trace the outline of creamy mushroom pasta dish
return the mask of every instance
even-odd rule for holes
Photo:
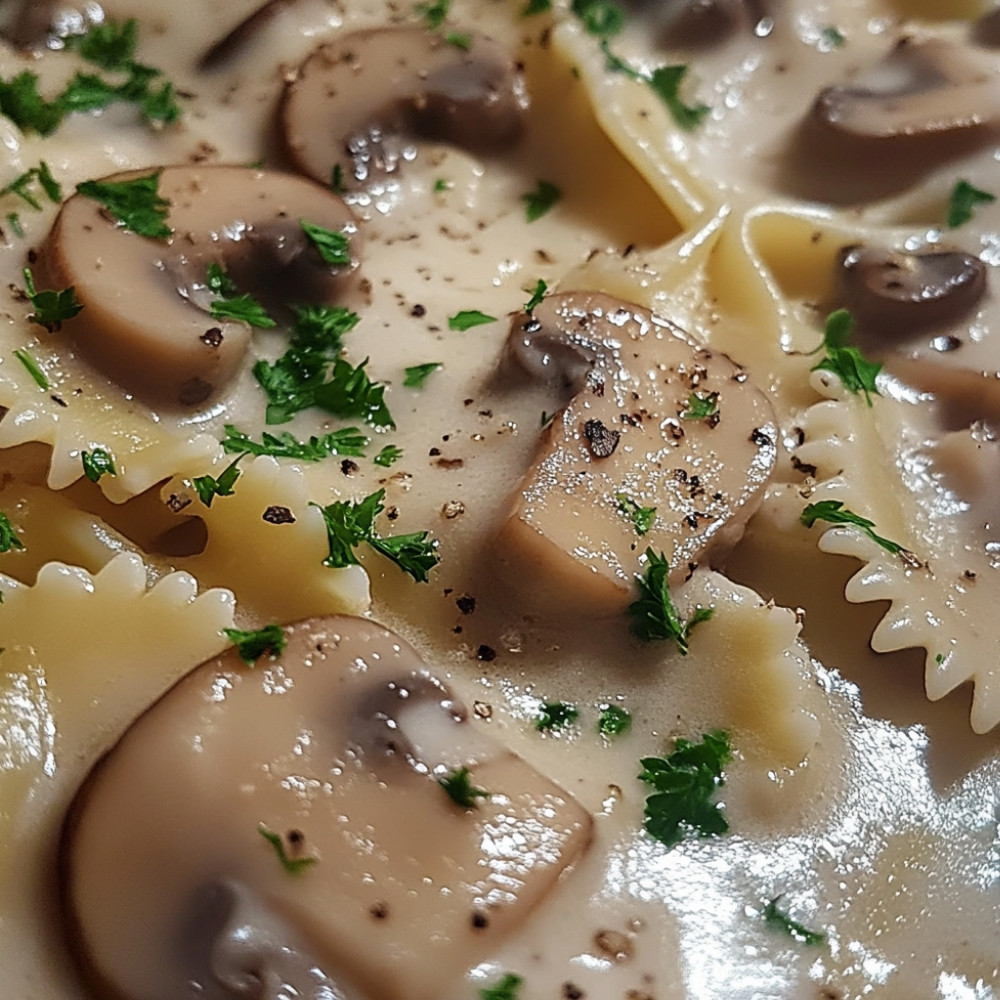
[[[1000,994],[1000,440],[1000,171],[1000,11],[983,0],[355,0],[6,1],[0,5],[0,219],[4,294],[0,341],[0,992],[9,999],[626,1000],[985,998]]]

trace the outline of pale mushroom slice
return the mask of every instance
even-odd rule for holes
[[[700,564],[718,565],[743,533],[745,523],[758,506],[776,460],[777,427],[770,403],[742,369],[723,355],[698,345],[676,326],[638,306],[599,293],[573,292],[547,296],[533,311],[515,316],[506,348],[506,364],[572,393],[572,398],[543,431],[536,459],[513,497],[510,515],[496,540],[499,559],[527,598],[551,610],[598,615],[619,614],[634,597],[634,579],[647,545],[664,554],[670,563],[670,584],[680,583]],[[656,508],[645,534],[636,508]]]
[[[248,667],[232,649],[194,670],[140,718],[86,780],[67,821],[62,844],[63,884],[71,942],[98,994],[138,1000],[175,1000],[179,997],[287,996],[435,1000],[454,991],[466,971],[489,956],[547,895],[590,843],[593,819],[568,794],[488,735],[405,641],[374,622],[349,616],[310,619],[284,629],[285,649]],[[464,767],[473,786],[488,793],[468,806],[459,805],[438,782]]]
[[[355,218],[340,197],[306,179],[290,174],[232,166],[186,167],[163,167],[159,173],[158,194],[170,202],[167,222],[173,235],[163,241],[140,236],[120,224],[95,200],[77,193],[65,202],[40,252],[37,287],[73,288],[84,309],[62,328],[80,354],[97,370],[152,406],[193,407],[204,403],[236,377],[252,335],[246,323],[212,318],[209,311],[214,294],[206,288],[209,264],[220,264],[241,292],[250,293],[278,314],[286,305],[343,302],[354,292],[360,241]],[[349,244],[349,264],[330,266],[303,230],[300,220],[344,235]],[[112,176],[104,181],[122,181],[150,175],[150,170]]]
[[[449,43],[443,35],[418,28],[399,27],[361,30],[349,33],[321,46],[305,61],[286,90],[281,113],[285,142],[291,159],[302,172],[323,183],[330,183],[335,167],[344,188],[359,188],[391,177],[417,155],[419,141],[456,145],[478,155],[502,151],[521,137],[527,105],[521,74],[510,55],[497,42],[471,33],[461,47]]]

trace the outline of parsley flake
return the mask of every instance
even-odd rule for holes
[[[896,555],[905,551],[904,547],[875,533],[874,522],[847,509],[842,501],[834,500],[825,500],[806,505],[800,516],[801,523],[808,528],[812,527],[818,519],[833,524],[843,524],[855,527],[889,553]]]
[[[330,187],[334,194],[343,195],[347,193],[347,188],[345,183],[343,166],[339,163],[334,165],[332,169]]]
[[[17,534],[15,529],[6,514],[0,511],[0,553],[6,553],[15,550],[23,550],[24,546]]]
[[[217,478],[210,475],[206,475],[193,478],[192,483],[202,503],[207,507],[211,507],[213,501],[217,496],[222,497],[234,495],[234,487],[241,474],[238,464],[242,457],[242,453],[236,457],[223,471]]]
[[[881,363],[868,362],[857,348],[846,345],[853,327],[853,318],[847,309],[838,309],[829,314],[826,321],[823,344],[826,350],[826,357],[813,367],[811,371],[824,370],[832,372],[838,376],[846,389],[853,394],[864,393],[867,405],[872,407],[871,394],[880,394],[876,384],[876,378],[882,367]]]
[[[14,350],[13,354],[21,363],[39,388],[46,390],[51,387],[48,379],[35,360],[28,351],[19,348]]]
[[[438,783],[455,803],[464,808],[475,808],[479,798],[490,798],[490,793],[483,789],[476,787],[472,784],[469,769],[463,766],[454,770],[444,777],[438,779]]]
[[[530,314],[542,301],[548,289],[547,283],[543,280],[539,278],[529,300],[523,306],[523,311]]]
[[[956,183],[950,194],[947,216],[947,224],[949,228],[956,228],[972,220],[974,207],[979,204],[991,203],[996,200],[996,196],[988,192],[978,189],[963,179]]]
[[[477,326],[493,323],[497,321],[497,318],[484,313],[478,310],[463,310],[448,318],[448,323],[449,329],[455,331],[464,331]]]
[[[843,47],[846,43],[846,39],[843,33],[835,26],[828,26],[823,29],[820,34],[820,46],[824,51],[828,51]]]
[[[468,33],[454,31],[446,33],[445,37],[446,43],[462,51],[468,51],[472,46],[472,36]]]
[[[597,729],[600,734],[607,737],[621,735],[629,731],[632,725],[632,717],[628,711],[616,705],[605,705],[602,709],[598,722]]]
[[[523,983],[522,977],[513,973],[507,973],[493,986],[481,988],[479,992],[480,1000],[518,1000],[520,988]]]
[[[337,568],[359,564],[353,549],[363,541],[418,582],[428,582],[428,572],[441,561],[436,551],[437,544],[426,531],[394,536],[380,536],[374,528],[374,520],[384,509],[385,490],[381,489],[358,502],[338,501],[324,507],[317,504],[311,504],[320,510],[326,526],[329,554],[323,561],[328,567]]]
[[[68,36],[65,40],[66,49],[78,52],[83,59],[107,70],[128,70],[133,63],[137,39],[138,27],[135,19],[129,19],[120,23],[112,19],[103,22],[92,24],[85,33]]]
[[[727,833],[729,826],[719,804],[714,801],[716,790],[724,784],[723,766],[733,758],[728,735],[725,731],[716,731],[703,735],[698,745],[684,738],[677,739],[673,751],[666,757],[642,757],[639,779],[655,789],[646,799],[644,828],[653,838],[670,848],[691,834],[706,838]]]
[[[404,369],[404,386],[412,388],[422,388],[430,375],[443,367],[443,363],[437,362],[429,362],[409,367]]]
[[[50,169],[45,161],[40,161],[39,166],[29,169],[0,190],[0,196],[14,194],[37,211],[42,210],[42,206],[35,194],[30,189],[36,181],[50,201],[55,204],[61,203],[62,195],[61,187],[52,175]]]
[[[685,65],[671,65],[655,68],[648,80],[650,88],[663,101],[678,127],[685,131],[692,131],[699,126],[711,109],[705,104],[688,105],[684,103],[680,96],[680,87],[689,67]]]
[[[590,34],[604,38],[611,37],[620,33],[625,23],[625,14],[623,9],[611,0],[572,0],[571,10],[581,21],[585,30]]]
[[[715,392],[706,393],[692,392],[688,397],[686,408],[679,415],[681,419],[700,421],[705,420],[712,421],[719,415],[718,402],[719,393]]]
[[[23,238],[24,234],[19,215],[15,211],[7,214],[6,219],[17,237]]]
[[[89,481],[96,483],[105,475],[117,476],[117,472],[112,455],[104,448],[98,447],[90,451],[84,450],[81,455],[84,474]]]
[[[0,112],[24,132],[34,131],[43,136],[48,136],[58,127],[65,115],[65,110],[61,100],[47,101],[37,91],[38,75],[26,69],[8,81],[0,80]]]
[[[208,264],[206,283],[208,289],[220,297],[210,302],[209,313],[212,318],[236,320],[257,328],[272,328],[277,325],[274,319],[269,316],[263,306],[249,294],[236,294],[235,285],[217,261]]]
[[[286,638],[283,630],[279,624],[270,624],[259,629],[246,631],[233,628],[223,628],[224,635],[234,644],[241,659],[248,665],[253,665],[262,657],[267,654],[272,660],[282,653],[286,645]]]
[[[377,465],[388,468],[403,456],[403,450],[394,445],[385,445],[372,460]]]
[[[542,732],[554,729],[564,728],[575,722],[579,715],[579,711],[574,705],[564,702],[547,702],[540,706],[540,713],[535,722],[535,728]]]
[[[301,228],[313,243],[325,263],[332,267],[337,266],[349,265],[351,261],[349,242],[347,237],[343,232],[333,231],[300,219]]]
[[[331,432],[320,437],[312,436],[306,442],[300,441],[287,431],[275,435],[264,431],[260,442],[255,442],[233,425],[227,424],[225,428],[227,437],[221,442],[226,453],[242,453],[254,455],[267,455],[278,458],[288,458],[316,463],[330,456],[363,456],[369,439],[354,427],[348,427]]]
[[[23,272],[26,294],[34,310],[28,317],[29,321],[42,326],[50,332],[56,332],[61,328],[62,322],[74,318],[84,307],[75,297],[75,285],[62,290],[48,290],[38,291],[35,286],[32,273],[29,268],[24,268]]]
[[[767,903],[763,912],[764,920],[768,926],[781,931],[800,943],[808,945],[820,945],[825,943],[827,939],[825,933],[814,931],[793,920],[778,908],[778,903],[782,897],[779,895]]]
[[[527,0],[521,11],[521,17],[528,17],[551,11],[551,0]]]
[[[170,203],[159,195],[158,186],[162,169],[148,175],[124,181],[113,182],[89,180],[77,185],[77,192],[100,203],[125,229],[141,236],[157,239],[166,239],[173,233],[165,221]]]
[[[443,178],[439,178],[434,181],[433,189],[435,193],[442,193],[448,190],[452,187],[452,183]]]
[[[648,564],[643,576],[636,575],[640,597],[628,607],[631,618],[633,634],[644,641],[667,640],[673,641],[682,655],[686,655],[689,648],[689,635],[695,626],[711,618],[714,612],[712,608],[697,607],[689,620],[683,621],[672,602],[668,587],[669,565],[664,555],[647,548],[645,554]]]
[[[522,195],[521,199],[525,204],[525,211],[526,219],[529,223],[535,221],[545,215],[562,197],[562,191],[554,184],[545,180],[539,180],[534,191]]]
[[[286,872],[291,875],[298,875],[302,873],[309,867],[318,861],[315,857],[290,858],[287,854],[283,838],[278,834],[268,829],[262,822],[258,827],[258,832],[272,847],[279,861]]]
[[[657,511],[657,507],[643,507],[623,493],[616,493],[617,510],[631,521],[637,535],[641,537],[648,533],[654,522]]]
[[[433,0],[433,2],[425,3],[419,3],[415,6],[415,10],[423,16],[426,27],[431,30],[435,30],[441,26],[445,20],[449,11],[451,0]]]

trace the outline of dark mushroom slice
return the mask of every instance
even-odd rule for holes
[[[0,36],[16,47],[22,49],[40,48],[44,46],[52,31],[57,5],[53,0],[11,0],[6,4],[0,5]]]
[[[198,59],[197,68],[203,71],[211,71],[221,68],[248,47],[256,36],[270,24],[278,13],[284,8],[295,2],[295,0],[268,0],[239,22],[228,32],[212,44]]]
[[[497,540],[498,557],[530,597],[552,611],[609,615],[621,612],[634,597],[634,577],[646,545],[664,553],[671,565],[670,584],[681,583],[698,564],[718,565],[742,535],[746,522],[758,505],[776,459],[777,428],[770,403],[744,372],[723,355],[700,346],[674,325],[640,307],[602,294],[575,292],[547,296],[533,312],[515,316],[507,344],[505,364],[553,385],[571,399],[543,432],[536,459],[514,495],[509,517]],[[632,515],[637,507],[657,510],[647,534],[639,535]]]
[[[328,190],[295,175],[237,167],[165,167],[159,175],[159,194],[170,202],[168,222],[174,233],[168,240],[147,239],[125,229],[105,212],[98,202],[78,194],[66,200],[43,246],[39,262],[39,287],[74,288],[84,310],[64,327],[80,354],[99,371],[151,406],[189,407],[203,404],[236,377],[250,341],[250,329],[245,323],[210,317],[209,308],[215,296],[206,286],[209,265],[220,264],[241,292],[248,292],[280,316],[286,304],[327,303],[348,299],[355,291],[360,239],[355,218],[342,200]],[[328,266],[301,227],[301,220],[344,234],[349,241],[351,260],[346,266]],[[124,173],[104,180],[124,180],[138,175]]]
[[[977,44],[987,48],[1000,48],[1000,7],[995,7],[972,23],[970,34],[971,39]]]
[[[995,135],[1000,106],[1000,77],[992,60],[968,46],[939,39],[916,40],[904,37],[882,60],[845,83],[824,88],[816,98],[794,141],[786,181],[803,195],[837,202],[870,201],[902,190],[931,169],[989,141]]]
[[[135,722],[82,786],[64,829],[61,853],[62,882],[71,944],[97,994],[130,1000],[174,1000],[178,997],[378,997],[382,1000],[433,1000],[456,992],[466,971],[489,956],[547,895],[589,844],[593,818],[570,796],[479,728],[453,693],[402,639],[370,620],[329,616],[286,627],[284,651],[249,668],[232,649],[194,670]],[[486,796],[468,807],[454,801],[438,780],[464,766]]]
[[[330,182],[334,168],[340,166],[344,186],[355,189],[391,177],[417,153],[417,143],[425,141],[455,145],[479,155],[501,151],[516,141],[523,131],[527,102],[520,74],[509,55],[494,41],[473,34],[468,48],[450,45],[443,36],[417,27],[357,30],[320,47],[306,60],[286,90],[281,112],[284,139],[291,159],[299,170],[325,184]]]
[[[702,49],[722,45],[740,31],[751,31],[766,15],[765,5],[759,0],[669,0],[665,3],[657,3],[650,0],[634,0],[630,5],[646,18],[659,46],[665,48]]]
[[[930,331],[942,332],[964,317],[980,303],[987,289],[987,267],[977,256],[958,250],[933,250],[911,253],[874,246],[855,245],[842,248],[838,256],[838,304],[849,309],[857,324],[858,334],[866,346],[876,348],[910,342]]]

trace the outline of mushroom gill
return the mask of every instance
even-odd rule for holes
[[[515,316],[506,348],[505,365],[551,384],[572,398],[544,429],[535,460],[512,498],[510,514],[495,543],[500,562],[530,599],[549,609],[605,616],[622,612],[633,596],[633,578],[646,545],[664,552],[671,566],[670,584],[682,582],[698,564],[717,565],[741,536],[746,522],[758,505],[776,459],[777,426],[769,401],[742,370],[724,356],[699,345],[673,324],[633,304],[598,293],[574,292],[548,296],[531,312]],[[654,507],[647,530],[641,533],[636,513]]]
[[[480,729],[457,699],[401,638],[369,620],[328,616],[286,627],[284,650],[247,667],[233,648],[197,668],[138,719],[90,775],[74,803],[62,837],[62,880],[71,944],[97,994],[139,1000],[273,996],[439,1000],[525,920],[590,843],[592,819],[570,796]],[[463,768],[486,795],[464,805],[441,786],[440,779]]]

